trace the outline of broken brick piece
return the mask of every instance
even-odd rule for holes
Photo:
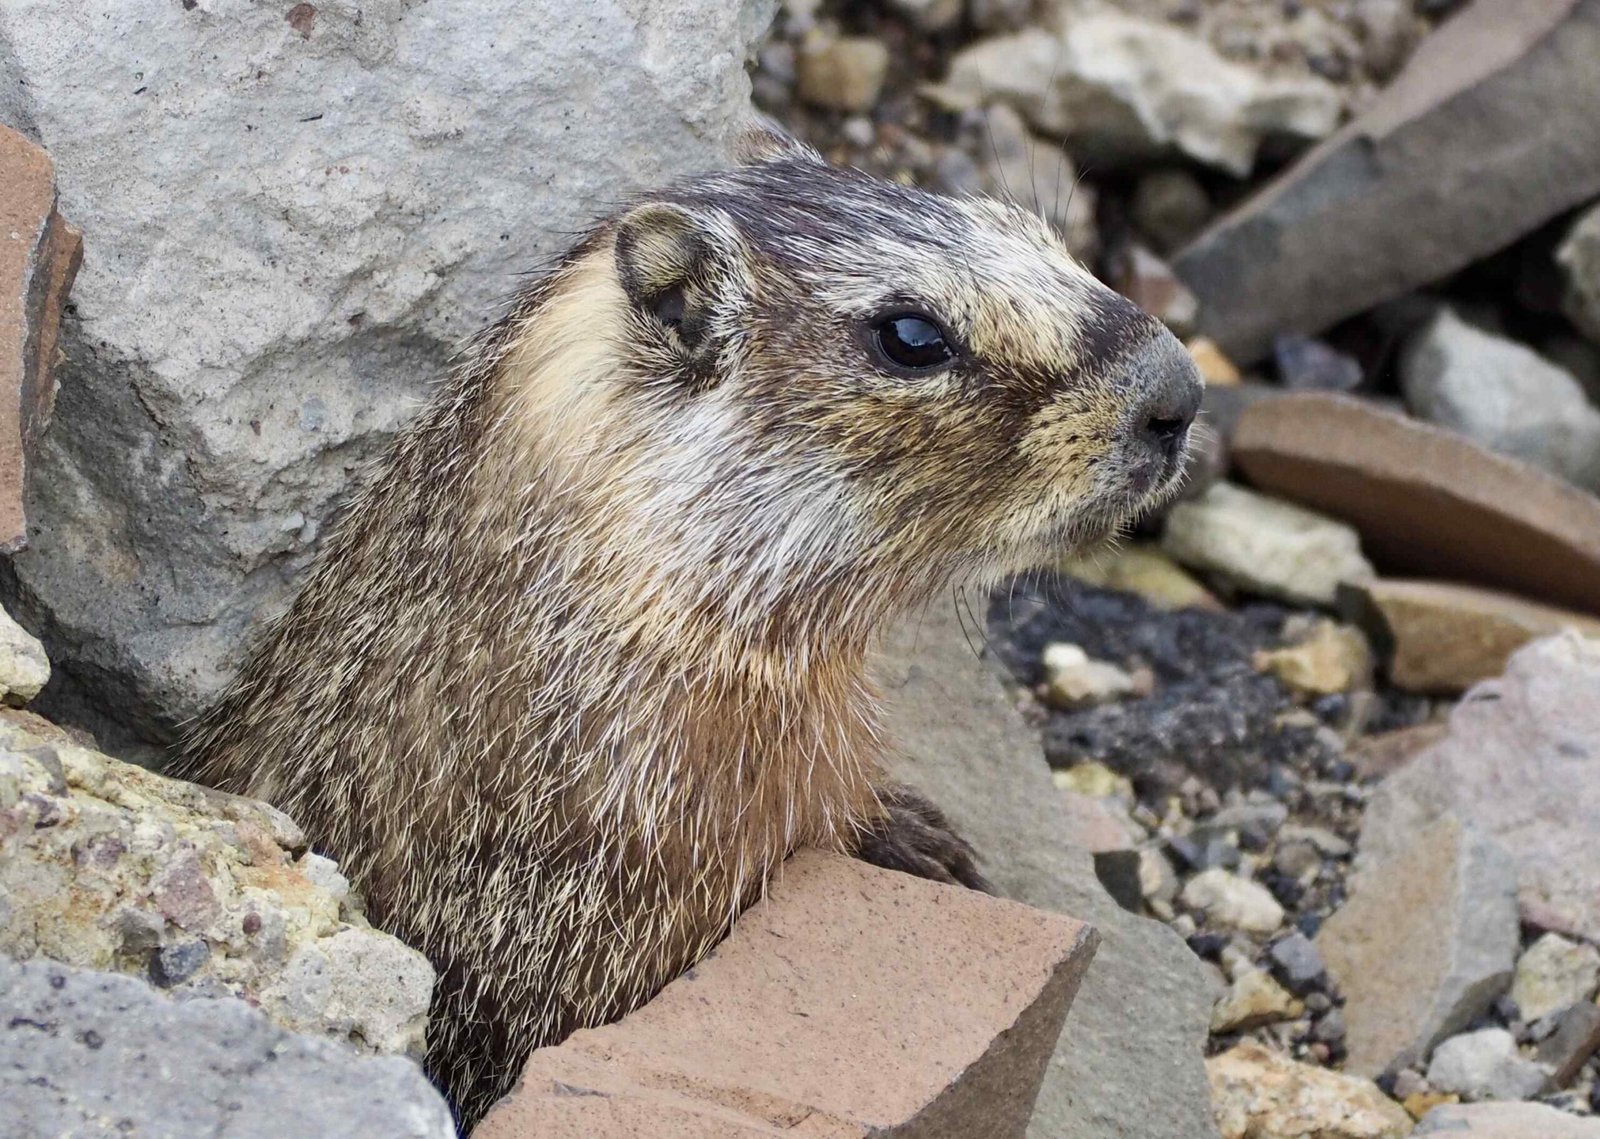
[[[876,868],[836,855],[803,851],[786,863],[765,900],[745,912],[724,944],[645,1006],[614,1025],[576,1033],[563,1044],[535,1051],[517,1088],[497,1105],[474,1132],[474,1139],[605,1139],[649,1135],[656,1139],[734,1139],[782,1135],[824,1139],[893,1135],[897,1139],[1021,1139],[1048,1060],[1098,937],[1082,923],[989,896]]]

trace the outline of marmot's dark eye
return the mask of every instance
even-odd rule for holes
[[[873,337],[878,348],[889,361],[902,368],[919,371],[933,369],[953,359],[954,351],[940,326],[929,318],[916,313],[898,313],[881,318],[873,327]]]

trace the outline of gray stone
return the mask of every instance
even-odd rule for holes
[[[56,157],[61,210],[93,238],[74,289],[56,419],[36,459],[28,505],[32,547],[14,560],[18,619],[45,638],[59,673],[140,735],[164,739],[234,672],[249,627],[282,608],[353,472],[382,449],[467,336],[490,320],[523,274],[563,249],[594,214],[644,185],[721,163],[749,108],[745,59],[771,16],[772,0],[591,0],[475,0],[419,7],[392,0],[330,0],[295,27],[284,16],[293,5],[192,3],[110,7],[88,0],[9,0],[0,10],[0,89],[17,125]]]
[[[879,671],[891,702],[885,730],[907,759],[899,773],[947,811],[956,826],[979,850],[983,868],[1005,895],[1092,923],[1103,938],[1045,1078],[1029,1135],[1036,1139],[1204,1139],[1216,1136],[1202,1061],[1213,996],[1199,961],[1170,929],[1122,910],[1097,882],[1089,855],[1063,840],[1054,789],[1035,734],[1008,703],[989,666],[975,656],[950,604],[934,604],[890,635]]]
[[[1291,334],[1280,334],[1274,338],[1274,358],[1280,381],[1287,389],[1301,391],[1349,391],[1359,386],[1363,378],[1362,368],[1356,360],[1318,339]]]
[[[1302,933],[1296,932],[1271,946],[1268,952],[1268,963],[1274,974],[1293,994],[1303,996],[1322,985],[1326,978],[1327,968],[1315,944]]]
[[[1361,554],[1359,537],[1351,527],[1311,511],[1228,483],[1219,483],[1195,500],[1178,504],[1171,510],[1162,542],[1163,550],[1180,563],[1215,572],[1252,591],[1300,603],[1331,605],[1342,582],[1369,580],[1375,571]]]
[[[247,999],[283,1028],[333,1038],[371,1051],[422,1054],[434,973],[426,959],[391,936],[370,928],[333,862],[306,851],[299,828],[272,807],[163,777],[80,746],[61,731],[27,712],[3,711],[0,722],[0,952],[19,958],[45,957],[79,967],[133,973],[179,995],[229,994]]]
[[[1073,152],[1101,162],[1120,162],[1175,149],[1195,159],[1239,175],[1250,172],[1261,139],[1272,133],[1316,140],[1332,132],[1343,113],[1343,96],[1331,85],[1311,75],[1271,75],[1222,57],[1207,42],[1170,24],[1107,10],[1080,11],[1062,4],[1048,21],[1055,30],[1034,26],[1017,33],[981,40],[957,54],[935,94],[946,106],[965,110],[997,98],[1019,109],[1041,132],[1066,139]]]
[[[1573,322],[1593,340],[1600,343],[1600,203],[1584,212],[1568,232],[1555,255],[1566,279],[1563,309]]]
[[[1426,1076],[1434,1089],[1447,1094],[1454,1093],[1468,1099],[1521,1100],[1538,1095],[1550,1075],[1544,1067],[1519,1055],[1514,1037],[1504,1029],[1489,1028],[1452,1037],[1435,1048]]]
[[[1512,656],[1504,676],[1473,687],[1451,713],[1449,735],[1378,785],[1366,807],[1358,864],[1376,864],[1396,855],[1427,822],[1451,812],[1494,836],[1516,860],[1520,884],[1519,899],[1524,920],[1541,928],[1600,941],[1600,871],[1594,856],[1594,835],[1600,832],[1600,668],[1600,642],[1571,632],[1532,643]]]
[[[345,1139],[455,1139],[449,1108],[413,1062],[400,1057],[367,1057],[335,1042],[287,1032],[237,998],[174,1001],[127,976],[75,969],[45,961],[16,962],[0,956],[0,1101],[5,1102],[5,1134],[22,1139],[47,1136],[132,1135],[166,1139],[203,1135],[226,1139],[279,1139],[284,1136],[338,1136]]]
[[[1082,184],[1066,148],[1032,136],[1022,116],[1009,105],[997,103],[974,110],[971,129],[980,135],[973,141],[979,160],[977,188],[993,197],[1012,200],[1043,217],[1060,235],[1074,255],[1087,261],[1095,256],[1099,244],[1095,221],[1096,197],[1093,188]]]
[[[1518,458],[1589,489],[1600,488],[1600,410],[1589,403],[1578,380],[1525,345],[1478,329],[1445,307],[1413,336],[1399,359],[1401,385],[1411,410],[1422,418],[1459,431],[1493,449]]]
[[[1287,328],[1311,335],[1389,298],[1400,296],[1502,248],[1549,219],[1600,194],[1600,118],[1578,93],[1600,90],[1600,0],[1478,0],[1422,42],[1403,72],[1352,122],[1194,241],[1174,264],[1202,301],[1201,328],[1239,362],[1253,361],[1270,350],[1272,335]]]
[[[1488,1010],[1510,982],[1518,941],[1515,868],[1509,856],[1490,839],[1447,816],[1420,831],[1409,846],[1354,878],[1351,897],[1322,927],[1315,942],[1332,978],[1346,998],[1347,1070],[1368,1077],[1421,1063],[1435,1044]]]
[[[1530,1103],[1445,1104],[1430,1111],[1412,1133],[1414,1137],[1438,1135],[1453,1139],[1600,1139],[1600,1120],[1579,1117],[1542,1104]]]
[[[1538,1045],[1537,1059],[1552,1070],[1551,1083],[1554,1088],[1564,1088],[1572,1083],[1587,1062],[1600,1048],[1600,1007],[1589,1001],[1570,1006],[1559,1018],[1554,1031]]]
[[[1182,167],[1154,171],[1142,176],[1136,184],[1129,208],[1134,225],[1162,253],[1170,252],[1198,232],[1212,216],[1213,210],[1209,195],[1198,179]]]

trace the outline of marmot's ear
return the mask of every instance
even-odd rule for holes
[[[802,161],[824,164],[823,159],[819,152],[785,132],[775,121],[764,115],[754,114],[732,148],[735,160],[740,165],[752,165],[776,161]]]
[[[703,345],[720,301],[727,301],[743,277],[741,245],[731,222],[715,211],[704,211],[672,203],[649,203],[630,210],[618,223],[615,240],[615,253],[620,282],[630,301],[639,309],[673,331],[692,354]]]

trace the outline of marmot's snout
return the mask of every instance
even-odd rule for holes
[[[1180,474],[1186,457],[1189,431],[1199,410],[1203,389],[1202,381],[1186,349],[1172,334],[1163,329],[1133,355],[1128,365],[1128,372],[1140,396],[1133,409],[1132,426],[1135,443],[1143,453],[1139,469],[1151,471],[1151,486],[1164,484]]]

